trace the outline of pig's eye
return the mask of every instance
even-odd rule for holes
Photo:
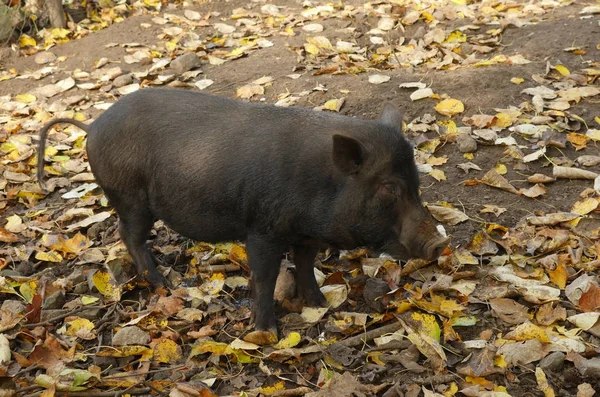
[[[380,192],[383,194],[387,195],[394,196],[397,194],[398,188],[395,184],[389,183],[385,183],[380,186]]]

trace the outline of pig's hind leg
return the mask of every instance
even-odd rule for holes
[[[121,194],[111,194],[110,190],[105,190],[106,195],[117,212],[120,220],[119,229],[120,236],[133,259],[138,274],[146,280],[153,287],[171,286],[169,282],[158,270],[156,266],[156,259],[147,246],[147,240],[155,219],[147,204],[147,200],[144,199],[145,194],[134,195],[130,191],[127,195]]]
[[[328,302],[320,290],[315,277],[314,270],[314,263],[318,250],[318,246],[306,245],[293,245],[294,261],[297,271],[297,286],[298,296],[305,302],[307,306],[314,307],[328,307]]]

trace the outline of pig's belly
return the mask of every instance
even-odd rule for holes
[[[219,200],[214,197],[197,197],[197,195],[184,194],[185,192],[173,192],[172,196],[151,197],[151,210],[155,218],[159,219],[176,232],[188,238],[200,241],[213,243],[226,241],[245,240],[247,233],[247,226],[243,216],[239,212],[235,205],[228,205],[224,199]]]
[[[178,234],[197,241],[213,243],[240,240],[242,241],[246,239],[247,231],[235,218],[228,216],[220,216],[213,214],[204,212],[200,212],[193,216],[186,216],[183,214],[169,214],[157,217]]]

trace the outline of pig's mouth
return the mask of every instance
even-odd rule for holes
[[[449,243],[449,238],[440,236],[440,238],[431,240],[425,240],[417,246],[411,243],[411,248],[405,243],[397,241],[392,241],[385,244],[377,251],[385,252],[396,259],[405,261],[414,258],[423,259],[427,261],[434,261],[439,257]]]

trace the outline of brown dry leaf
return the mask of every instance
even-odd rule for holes
[[[474,170],[481,171],[481,168],[477,165],[471,162],[466,162],[468,163],[462,163],[457,165],[457,167],[461,169],[466,173],[473,169]]]
[[[264,89],[262,85],[254,84],[249,84],[238,88],[236,91],[236,96],[239,98],[245,99],[249,99],[253,97],[255,95],[263,95],[264,93]]]
[[[533,216],[527,219],[530,224],[538,226],[545,225],[555,225],[559,223],[566,222],[576,219],[579,215],[574,213],[566,212],[560,212],[548,214],[544,216]]]
[[[502,369],[495,366],[495,361],[496,355],[495,350],[485,347],[483,349],[475,350],[464,366],[460,366],[456,369],[458,373],[465,376],[482,377],[488,376],[497,373],[502,372]]]
[[[600,288],[594,284],[590,284],[589,289],[585,292],[583,294],[580,299],[578,303],[580,308],[585,312],[597,312],[600,308]]]
[[[161,296],[157,301],[147,306],[148,310],[155,311],[160,311],[166,316],[170,317],[178,313],[184,309],[183,300],[175,296]]]
[[[490,239],[485,231],[479,231],[471,240],[471,241],[467,247],[467,250],[476,255],[495,255],[498,251],[498,247],[494,241]]]
[[[507,179],[502,176],[494,169],[490,169],[480,180],[480,182],[484,183],[489,186],[501,189],[518,195],[520,193],[514,186],[509,183]]]
[[[15,234],[3,228],[0,228],[0,242],[9,243],[13,243],[19,241],[19,237]]]
[[[444,206],[432,205],[427,205],[429,212],[440,222],[450,225],[455,225],[459,223],[464,222],[470,218],[463,212],[457,209]]]
[[[510,324],[520,324],[524,322],[529,320],[528,311],[527,307],[524,306],[511,299],[505,298],[498,298],[490,300],[490,305],[492,309],[492,313],[497,317],[506,322]]]
[[[540,325],[545,326],[549,326],[559,321],[565,321],[567,316],[566,309],[562,306],[558,305],[554,303],[546,303],[541,306],[538,310],[536,314],[536,320]]]
[[[244,341],[255,344],[260,346],[267,345],[271,345],[276,344],[278,340],[277,335],[271,332],[267,331],[253,331],[244,336]]]
[[[543,195],[546,194],[546,190],[545,186],[539,183],[527,189],[522,188],[519,190],[521,194],[527,197],[531,198],[535,198]]]
[[[484,204],[483,209],[480,210],[480,213],[491,213],[495,215],[496,215],[496,217],[500,216],[501,214],[507,211],[507,209],[496,205],[488,204]]]
[[[515,366],[524,365],[541,360],[545,355],[542,343],[536,339],[532,339],[521,342],[506,343],[498,349],[497,354],[502,355],[509,366]]]
[[[556,179],[552,177],[543,174],[537,173],[533,175],[532,175],[527,178],[527,181],[531,183],[547,183],[555,181]]]
[[[469,118],[469,120],[470,124],[478,128],[485,128],[489,127],[493,124],[495,117],[496,116],[486,115],[474,115]]]
[[[592,180],[599,176],[594,172],[573,167],[555,166],[553,168],[553,173],[554,177],[558,178],[573,179],[588,179]]]
[[[444,164],[447,163],[448,159],[448,157],[444,156],[440,157],[430,156],[426,161],[427,164],[434,166],[439,166]]]

